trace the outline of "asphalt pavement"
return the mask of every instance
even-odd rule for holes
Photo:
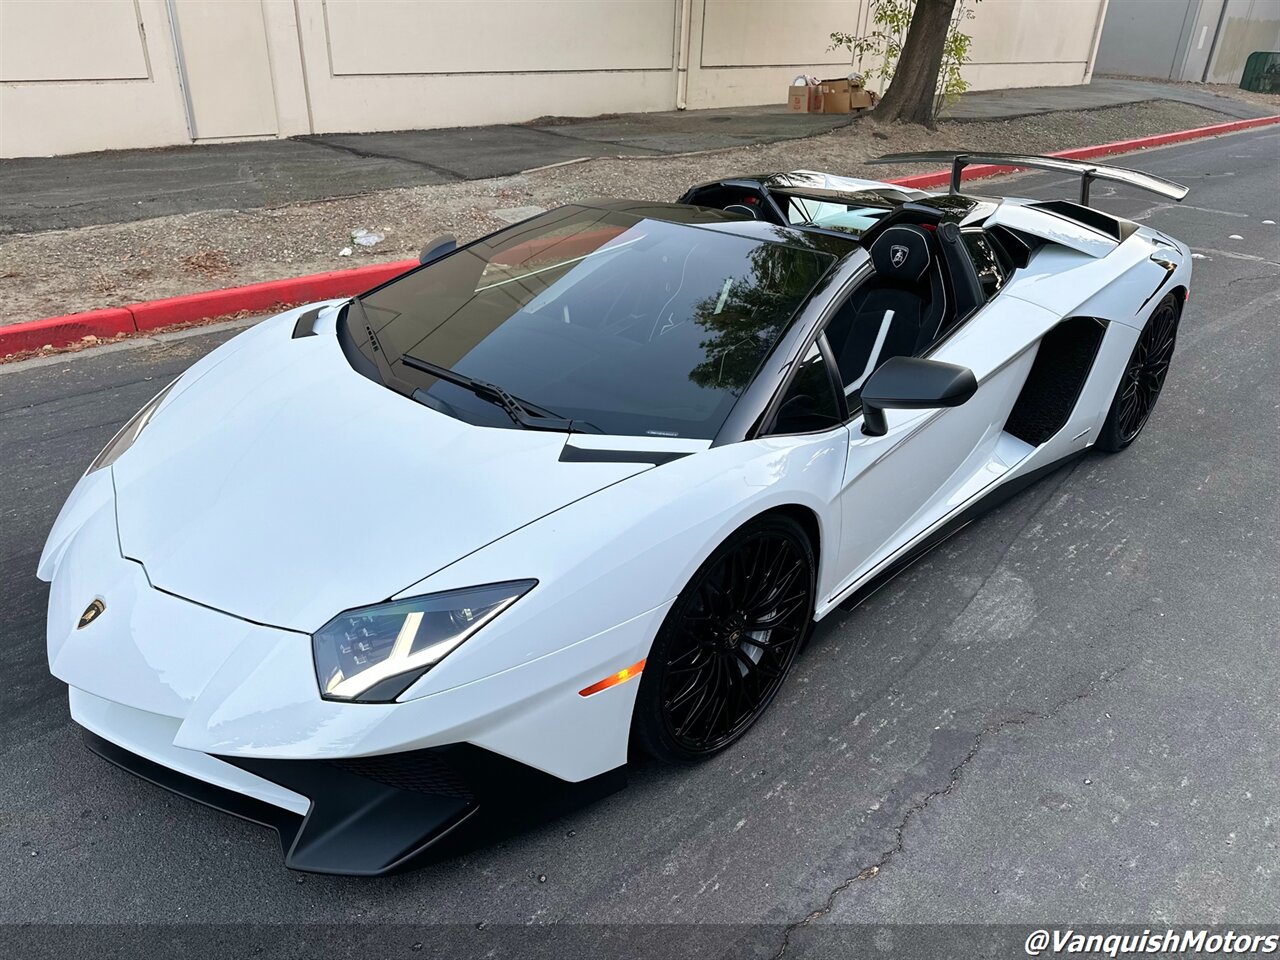
[[[620,114],[589,118],[542,118],[521,124],[365,133],[336,133],[284,139],[0,160],[0,235],[126,222],[167,215],[219,209],[249,209],[364,194],[391,188],[441,184],[511,175],[542,166],[602,155],[658,156],[768,143],[817,135],[850,123],[851,115],[789,113],[785,103],[758,106]],[[1066,110],[1084,110],[1159,99],[1191,103],[1236,118],[1266,116],[1267,108],[1188,85],[1102,77],[1088,85],[970,91],[945,110],[946,120],[998,120]]]
[[[535,944],[582,933],[613,939],[595,955],[659,943],[666,923],[687,943],[710,935],[704,956],[815,956],[842,934],[829,924],[1005,923],[1018,925],[1280,923],[1280,498],[1280,225],[1280,144],[1280,130],[1269,128],[1120,159],[1192,187],[1182,206],[1095,184],[1095,203],[1183,238],[1197,253],[1193,288],[1164,396],[1138,443],[1118,456],[1091,455],[1046,479],[967,528],[855,610],[825,620],[769,714],[733,750],[691,769],[635,763],[628,789],[561,819],[456,860],[385,880],[302,876],[285,870],[272,832],[206,809],[117,770],[86,751],[67,713],[65,689],[48,675],[44,655],[45,586],[33,574],[43,539],[67,491],[111,433],[166,381],[230,334],[225,331],[0,368],[0,602],[6,642],[0,721],[0,921],[93,924],[259,924],[255,928],[200,927],[206,948],[239,931],[264,955],[302,955],[296,945],[321,928],[329,951],[361,953],[360,936],[376,930],[388,956],[461,956],[517,929],[527,957]],[[59,932],[60,956],[96,955],[133,926]],[[1000,187],[1033,196],[1070,195],[1068,180],[1025,174]],[[7,941],[28,953],[52,935],[42,927]]]

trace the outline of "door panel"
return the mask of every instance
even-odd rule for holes
[[[976,394],[960,407],[924,411],[886,410],[888,433],[880,438],[861,434],[861,417],[853,420],[842,496],[843,528],[840,568],[846,572],[840,592],[870,573],[904,544],[962,506],[974,494],[997,479],[1032,448],[1004,443],[1003,426],[1034,360],[1033,344],[1057,321],[1047,310],[1000,295],[930,356],[935,359],[970,367],[980,382]]]
[[[1034,448],[1017,441],[1002,445],[1004,423],[1030,368],[1034,353],[1029,352],[982,383],[974,397],[959,407],[934,411],[890,411],[890,433],[884,438],[864,437],[856,427],[852,434],[844,494],[846,566],[852,572],[845,585],[868,575],[902,546],[960,507],[986,486],[998,479]],[[891,439],[897,430],[903,435],[888,451],[881,452],[873,441]],[[894,413],[912,416],[899,427],[892,418]]]
[[[189,119],[193,140],[277,134],[278,126],[273,84],[261,0],[168,0],[188,105]]]

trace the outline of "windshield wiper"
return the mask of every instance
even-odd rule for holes
[[[499,386],[405,354],[399,359],[407,366],[468,390],[477,396],[501,407],[518,426],[527,429],[584,433],[603,433],[598,427],[586,421],[558,417],[531,414],[521,402]]]
[[[530,413],[531,404],[523,403],[498,386],[406,354],[399,358],[405,365],[467,389],[481,398],[501,406],[516,424],[525,429],[602,434],[603,430],[588,421],[543,415],[549,412],[535,408],[539,413]],[[354,297],[347,303],[357,305],[374,357],[374,363],[385,385],[392,386],[393,382],[400,385],[392,388],[413,396],[413,386],[396,375],[391,366],[390,359],[382,349],[360,297]]]

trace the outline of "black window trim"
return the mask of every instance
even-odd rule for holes
[[[849,426],[850,412],[840,383],[833,353],[826,337],[825,328],[818,331],[817,336],[803,351],[792,364],[795,372],[788,376],[785,387],[780,392],[776,403],[770,413],[768,422],[757,434],[756,438],[818,436]],[[828,383],[836,399],[839,419],[830,426],[804,431],[785,431],[775,430],[778,413],[798,374],[801,365],[811,349],[816,345],[827,373]]]
[[[781,381],[777,384],[762,415],[758,421],[759,426],[742,439],[755,439],[772,436],[802,436],[823,434],[848,425],[861,410],[850,412],[833,352],[825,335],[826,328],[835,315],[857,288],[875,275],[868,253],[865,260],[859,260],[813,319],[803,325],[805,329],[798,348],[790,354],[790,360]],[[778,411],[799,369],[800,362],[816,343],[824,359],[843,417],[839,425],[815,431],[781,433],[773,432]],[[720,445],[722,439],[718,436],[713,445]]]
[[[1007,258],[1007,254],[984,228],[980,226],[961,229],[961,239],[971,236],[979,237],[989,248],[1002,274],[1000,285],[995,292],[986,298],[985,302],[988,303],[995,299],[1012,277],[1013,267]],[[965,252],[972,262],[972,255],[965,244]],[[974,266],[976,271],[977,265],[975,261]]]

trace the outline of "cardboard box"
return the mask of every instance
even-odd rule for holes
[[[864,89],[856,89],[851,92],[850,112],[856,112],[873,108],[878,100],[877,93]]]
[[[808,113],[823,113],[823,101],[820,87],[815,85],[798,85],[789,87],[788,104],[789,112]]]
[[[817,88],[821,94],[822,102],[821,113],[850,113],[868,109],[876,103],[875,95],[864,88],[855,86],[847,79],[823,80]]]

